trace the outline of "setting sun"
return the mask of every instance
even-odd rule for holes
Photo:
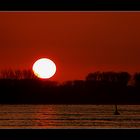
[[[33,68],[32,68],[35,75],[39,78],[47,79],[52,77],[56,72],[56,67],[55,63],[51,60],[46,58],[40,58],[42,59],[38,59],[33,65]]]

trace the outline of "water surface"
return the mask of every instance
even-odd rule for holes
[[[62,128],[60,129],[67,128],[65,129],[74,128],[106,128],[140,128],[140,105],[118,105],[118,109],[120,113],[120,115],[114,115],[114,109],[115,109],[114,105],[0,105],[0,128],[4,129],[5,128],[14,128],[18,129],[23,128],[34,128],[32,129],[41,128]]]

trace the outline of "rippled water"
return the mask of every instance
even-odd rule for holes
[[[5,128],[58,128],[109,128],[140,128],[140,105],[118,105],[118,109],[120,113],[120,115],[113,115],[115,107],[112,105],[0,105],[0,128],[4,129]]]

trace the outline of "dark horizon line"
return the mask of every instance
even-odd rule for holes
[[[111,70],[107,71],[101,71],[97,70],[97,71],[88,72],[85,76],[85,78],[81,79],[69,79],[61,81],[57,80],[53,80],[50,78],[47,79],[39,78],[38,77],[34,75],[33,70],[28,68],[29,69],[13,69],[9,68],[11,69],[0,69],[0,80],[4,79],[13,80],[22,80],[26,79],[30,80],[34,80],[37,79],[35,80],[46,81],[50,81],[60,83],[62,83],[76,81],[86,81],[86,77],[91,74],[119,74],[123,73],[127,74],[130,78],[129,77],[129,81],[132,81],[135,75],[140,74],[140,71],[136,72],[133,74],[132,74],[127,71],[115,71]]]

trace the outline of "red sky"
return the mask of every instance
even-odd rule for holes
[[[45,57],[52,59],[56,63],[57,67],[57,71],[56,75],[52,78],[53,80],[62,81],[77,79],[84,79],[87,74],[91,72],[98,71],[111,71],[109,70],[118,71],[127,71],[131,73],[140,71],[140,12],[0,12],[0,69],[5,69],[9,68],[18,69],[26,69],[31,68],[33,64],[38,58]]]

